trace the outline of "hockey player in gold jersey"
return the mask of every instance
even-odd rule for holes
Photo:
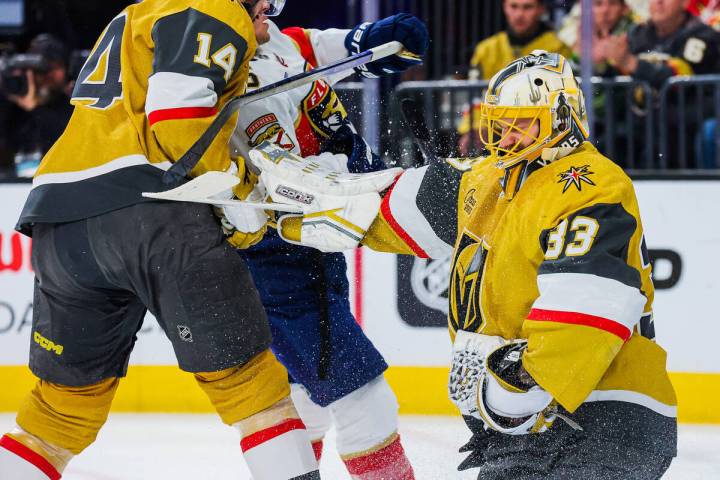
[[[281,184],[315,196],[309,213],[281,217],[277,225],[285,239],[329,250],[351,246],[354,237],[373,249],[429,257],[453,255],[449,295],[449,329],[454,343],[449,393],[475,435],[464,450],[472,452],[460,468],[479,468],[479,479],[583,478],[660,479],[676,454],[676,398],[666,370],[666,352],[654,342],[651,269],[638,207],[631,181],[620,168],[589,144],[583,96],[564,56],[539,52],[512,62],[492,78],[481,110],[489,156],[468,161],[437,161],[427,166],[403,171],[391,186],[370,176],[337,178],[324,172],[306,173],[307,177],[289,185],[290,171],[307,167],[258,151],[251,156],[264,171],[260,178],[268,185]]]
[[[251,19],[280,9],[285,0],[146,0],[128,7],[109,23],[81,71],[71,100],[76,107],[66,131],[42,161],[17,228],[34,238],[32,263],[36,274],[33,317],[33,339],[30,350],[30,369],[40,379],[18,409],[17,427],[0,439],[0,478],[11,480],[59,479],[67,463],[92,443],[105,420],[147,310],[153,313],[173,346],[180,368],[193,374],[224,422],[241,430],[241,447],[254,479],[319,479],[316,460],[306,430],[291,402],[286,370],[269,350],[271,330],[246,265],[227,242],[210,206],[160,202],[142,198],[141,192],[167,190],[162,175],[197,140],[229,98],[243,94],[256,43]],[[190,176],[212,170],[237,171],[243,180],[234,193],[244,199],[254,187],[242,160],[231,159],[227,144],[235,124],[229,121]],[[229,239],[235,245],[248,246],[261,239],[267,218],[261,210],[225,212],[243,218]]]

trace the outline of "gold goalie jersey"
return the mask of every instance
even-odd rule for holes
[[[504,172],[490,158],[479,160],[466,171],[451,163],[438,163],[418,169],[406,170],[388,193],[364,243],[372,248],[433,258],[453,253],[449,298],[449,326],[452,337],[459,329],[512,339],[528,339],[528,348],[522,359],[525,368],[547,392],[586,429],[647,450],[675,455],[674,429],[677,401],[666,370],[666,352],[654,342],[652,311],[653,289],[650,264],[633,187],[625,173],[587,142],[570,155],[545,166],[526,167],[523,185],[511,201],[503,193]]]
[[[104,213],[143,201],[141,192],[167,190],[161,181],[162,174],[189,149],[210,124],[217,113],[230,98],[244,93],[247,80],[249,64],[255,50],[255,38],[251,20],[241,2],[232,0],[147,0],[130,6],[111,21],[100,37],[80,73],[72,97],[74,112],[64,133],[44,158],[33,181],[32,189],[18,224],[20,230],[29,234],[33,223],[52,223],[73,221]],[[234,126],[231,120],[220,133],[191,175],[197,175],[209,170],[227,170],[231,162],[227,145]]]

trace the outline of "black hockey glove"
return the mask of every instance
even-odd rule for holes
[[[350,173],[365,173],[378,171],[387,168],[378,155],[374,153],[370,147],[360,134],[346,121],[337,131],[321,145],[321,152],[330,152],[336,154],[343,154],[348,157],[347,168]]]
[[[425,24],[416,17],[405,13],[400,13],[372,23],[368,22],[358,25],[350,31],[345,40],[345,46],[351,54],[356,54],[392,41],[400,41],[406,49],[399,53],[356,68],[357,72],[366,77],[372,78],[404,71],[413,66],[421,64],[429,43],[429,35]]]

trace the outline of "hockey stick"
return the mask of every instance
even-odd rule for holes
[[[213,196],[229,190],[241,182],[237,176],[225,172],[211,171],[199,176],[176,188],[166,191],[154,193],[146,192],[142,193],[143,197],[169,201],[187,202],[226,206],[241,205],[253,208],[291,213],[303,213],[302,207],[279,203],[248,202],[239,200],[224,200],[213,198]]]
[[[425,114],[416,101],[409,98],[404,98],[400,103],[402,116],[409,129],[416,144],[417,145],[426,164],[430,164],[439,161],[439,157],[431,140],[431,134],[425,121]]]
[[[351,69],[401,52],[405,47],[399,42],[393,41],[318,68],[297,74],[277,82],[258,89],[248,94],[236,97],[227,102],[207,129],[193,145],[163,176],[163,182],[168,185],[175,186],[185,181],[190,172],[200,160],[211,144],[232,115],[245,105],[313,82],[319,79]]]

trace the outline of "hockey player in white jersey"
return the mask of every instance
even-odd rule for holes
[[[337,432],[337,449],[353,479],[377,479],[412,480],[414,474],[398,436],[398,402],[383,374],[388,365],[357,324],[350,310],[345,260],[342,254],[324,254],[314,249],[286,244],[272,229],[258,246],[238,251],[250,268],[269,317],[273,336],[272,350],[288,370],[293,384],[293,399],[310,434],[318,461],[321,455],[324,435],[333,423]],[[331,85],[353,71],[349,71],[326,82],[321,80],[246,106],[240,112],[233,144],[245,158],[250,149],[267,140],[304,157],[313,156],[319,164],[332,159],[331,168],[355,172],[373,171],[385,168],[348,120],[346,111]],[[360,72],[369,76],[397,72],[419,63],[427,45],[427,32],[421,21],[407,14],[399,14],[374,23],[365,23],[351,30],[311,30],[291,28],[282,31],[263,14],[253,19],[259,47],[251,63],[248,92],[285,78],[393,40],[401,41],[409,52],[369,65]],[[279,10],[269,3],[268,8],[277,14]]]

